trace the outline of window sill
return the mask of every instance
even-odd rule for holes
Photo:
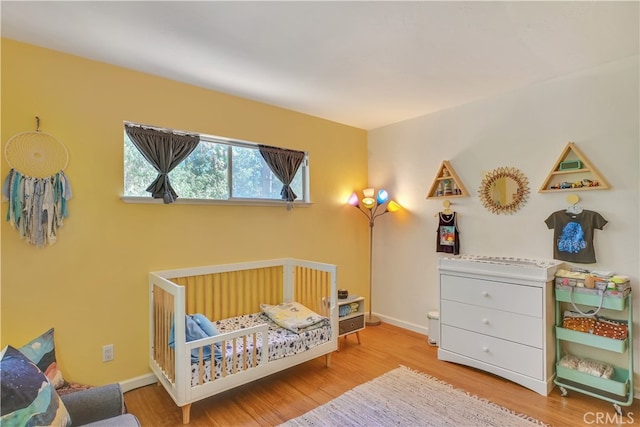
[[[244,206],[252,206],[287,207],[286,202],[279,200],[249,199],[231,199],[227,200],[199,199],[179,198],[172,204],[201,205],[221,205]],[[149,197],[141,197],[123,196],[119,199],[126,203],[135,204],[157,204],[164,205],[163,199],[156,199]],[[313,204],[309,202],[296,201],[292,204],[294,208],[301,207],[309,207]]]

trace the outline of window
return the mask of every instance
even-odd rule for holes
[[[282,201],[281,191],[283,184],[272,172],[260,153],[257,144],[200,134],[200,142],[195,150],[181,163],[169,173],[170,182],[180,199],[231,201],[254,201],[258,202],[267,200]],[[124,197],[149,197],[150,193],[145,190],[158,174],[142,155],[124,132]],[[298,170],[290,186],[297,196],[296,202],[309,202],[308,187],[308,158],[305,153],[305,159]]]

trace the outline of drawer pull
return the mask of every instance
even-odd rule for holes
[[[487,318],[483,318],[482,321],[483,324],[488,325],[489,325],[490,322],[489,321]]]
[[[487,346],[483,346],[482,349],[483,352],[488,353],[489,353],[489,348]]]
[[[487,291],[483,291],[482,294],[482,296],[487,297],[489,297],[489,292]]]

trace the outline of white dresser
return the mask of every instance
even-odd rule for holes
[[[438,350],[438,359],[458,363],[490,372],[520,384],[543,395],[547,395],[553,387],[555,352],[553,330],[555,319],[553,291],[553,281],[556,270],[562,266],[563,262],[510,258],[474,256],[464,256],[453,258],[442,258],[439,265],[440,287],[440,346]]]

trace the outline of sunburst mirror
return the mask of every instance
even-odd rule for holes
[[[491,212],[497,214],[511,214],[517,211],[526,202],[530,191],[527,178],[519,169],[511,167],[500,167],[487,173],[483,179],[478,192],[480,199],[485,207]]]

